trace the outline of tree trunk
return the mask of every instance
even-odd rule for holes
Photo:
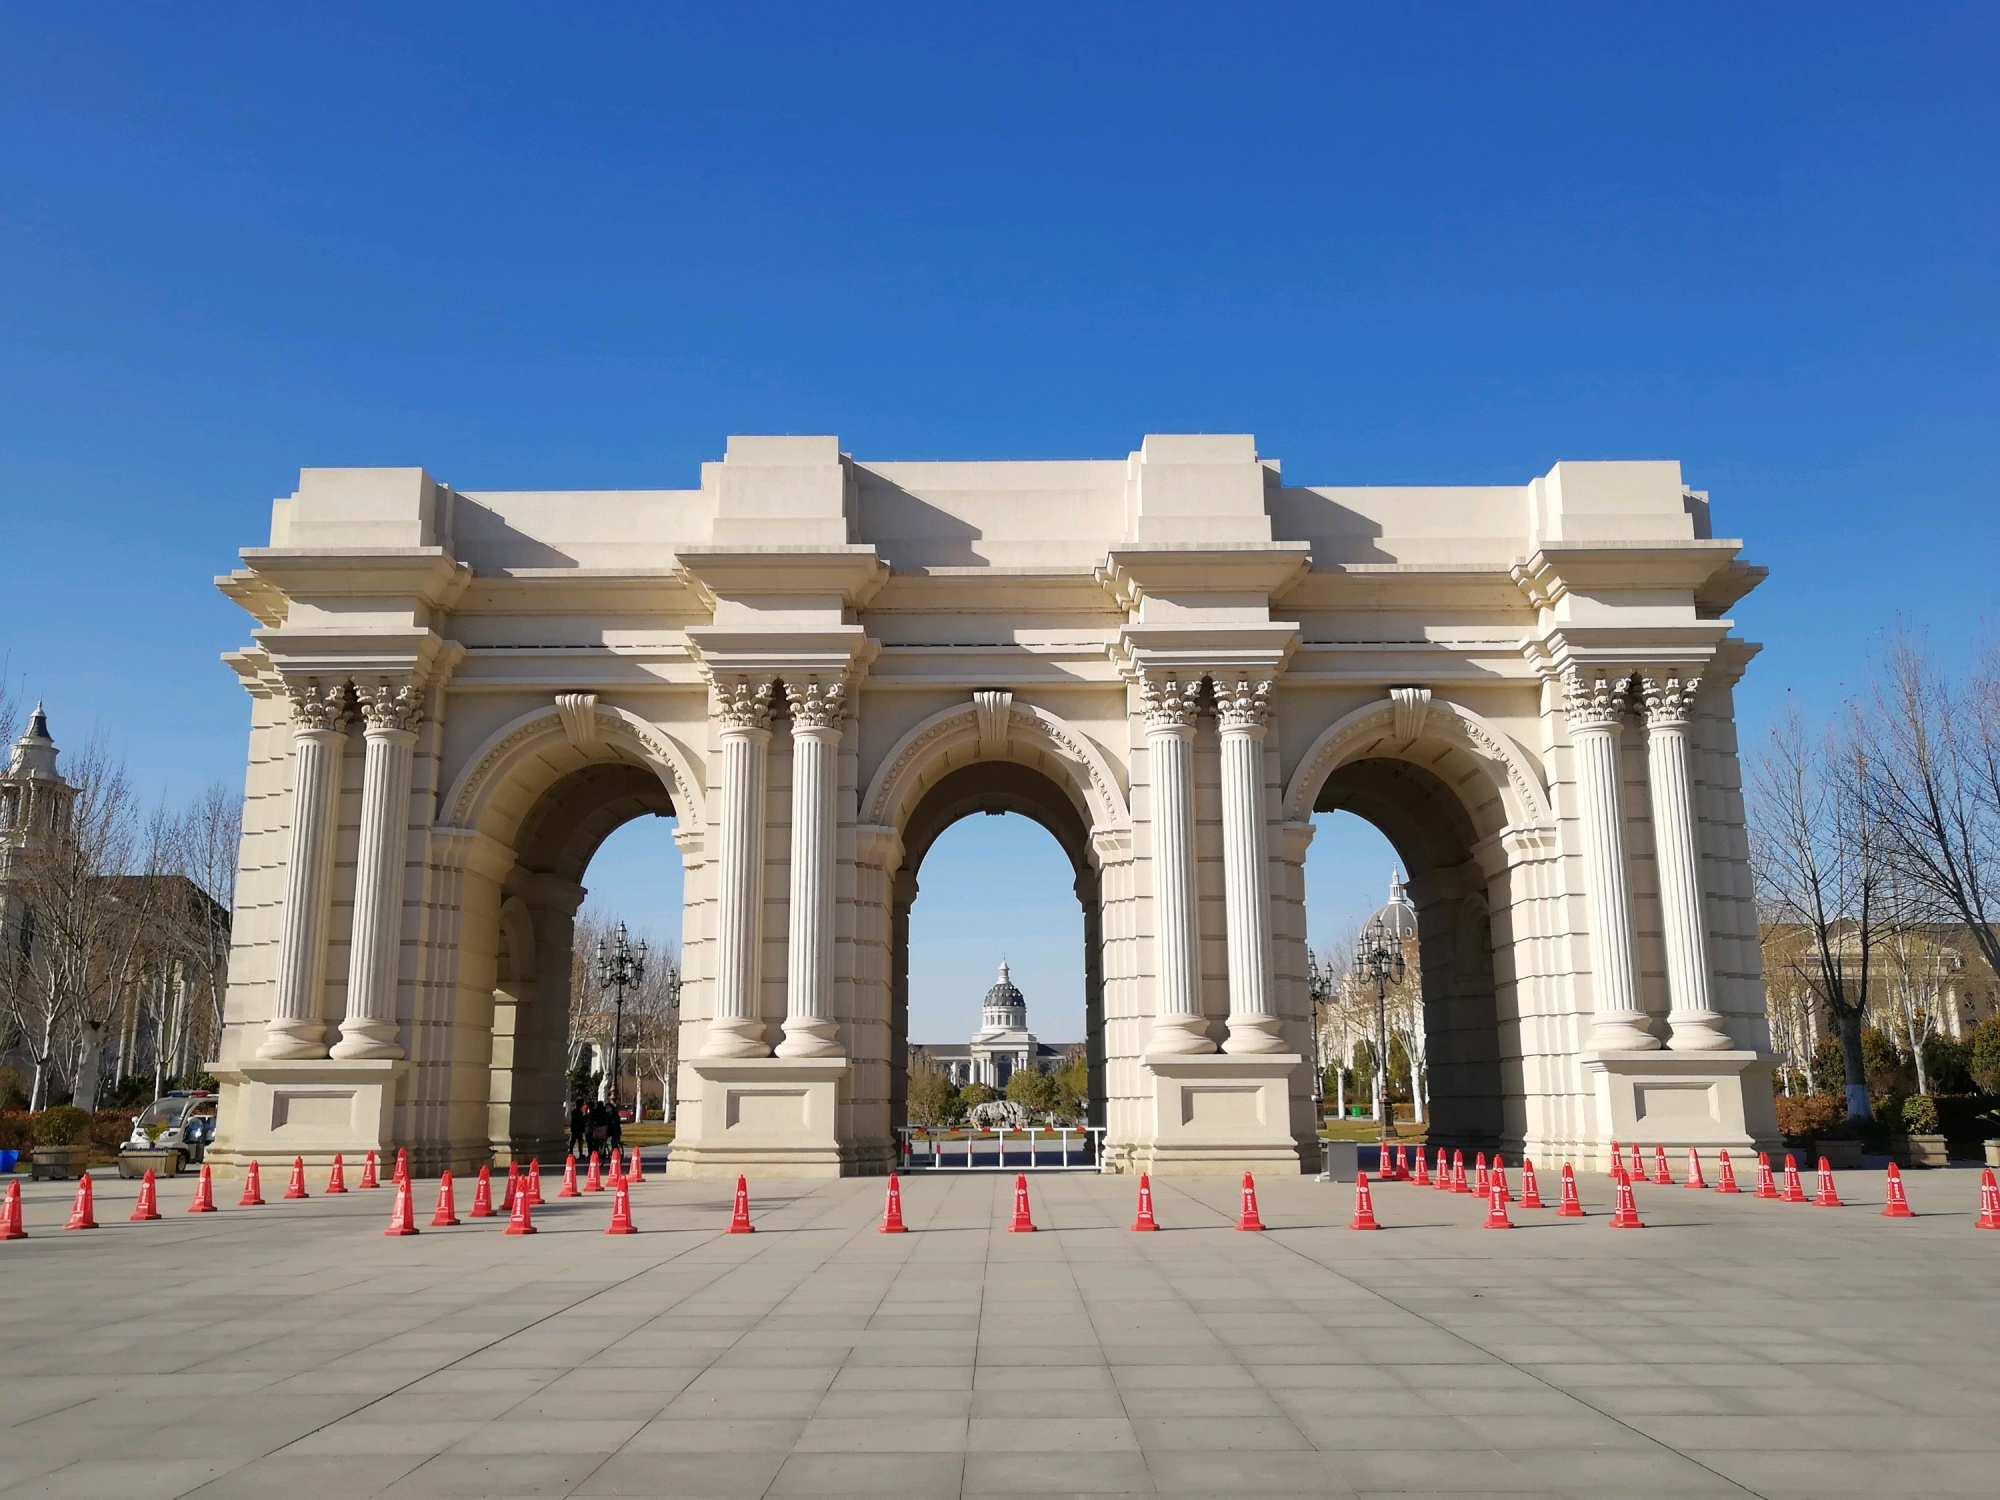
[[[1862,1014],[1856,1009],[1836,1017],[1846,1082],[1847,1118],[1851,1121],[1869,1122],[1873,1119],[1869,1098],[1864,1055],[1862,1045]]]
[[[1918,1093],[1928,1096],[1931,1092],[1924,1056],[1924,1042],[1926,1038],[1920,1035],[1913,1017],[1906,1030],[1910,1042],[1913,1063],[1917,1077]]]
[[[99,1078],[105,1034],[105,1026],[96,1022],[87,1020],[81,1026],[81,1042],[73,1100],[74,1107],[94,1113],[98,1105]]]

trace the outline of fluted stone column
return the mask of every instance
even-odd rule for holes
[[[715,685],[722,753],[715,1007],[702,1055],[713,1058],[763,1057],[769,1054],[758,1004],[761,884],[770,706],[765,689],[739,677],[732,685]]]
[[[1645,1013],[1639,1003],[1620,799],[1619,741],[1627,700],[1624,680],[1610,681],[1600,672],[1572,672],[1565,678],[1565,705],[1575,760],[1584,861],[1586,906],[1591,932],[1596,1013],[1588,1045],[1597,1050],[1639,1050],[1659,1048],[1659,1040],[1647,1029]]]
[[[1722,1017],[1713,1006],[1688,765],[1688,734],[1700,678],[1643,678],[1642,701],[1647,723],[1648,765],[1670,995],[1670,1047],[1674,1050],[1723,1050],[1733,1046]]]
[[[365,752],[353,923],[345,1018],[331,1056],[342,1059],[402,1059],[396,1003],[412,765],[422,695],[413,684],[384,685],[356,688],[365,721]]]
[[[290,689],[294,726],[293,801],[273,1010],[258,1057],[276,1060],[316,1059],[326,1056],[325,1023],[320,1013],[324,978],[326,909],[348,715],[345,687],[300,686]]]
[[[1263,791],[1263,749],[1266,736],[1271,682],[1238,681],[1233,689],[1216,688],[1219,718],[1226,924],[1230,1010],[1224,1051],[1233,1054],[1285,1051],[1271,985],[1271,911]]]
[[[824,689],[815,678],[786,688],[792,714],[793,768],[787,1011],[783,1040],[776,1050],[780,1057],[837,1057],[843,1055],[831,1005],[833,961],[837,759],[845,714],[845,685],[839,681]]]
[[[1151,780],[1156,967],[1156,1012],[1146,1051],[1161,1054],[1211,1053],[1216,1050],[1200,1008],[1193,832],[1192,748],[1195,729],[1197,686],[1182,687],[1174,678],[1146,678],[1142,685]]]

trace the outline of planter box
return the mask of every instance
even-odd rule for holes
[[[2000,1169],[2000,1139],[1989,1139],[1984,1142],[1984,1158],[1987,1166]]]
[[[1799,1164],[1802,1170],[1816,1169],[1818,1157],[1824,1156],[1833,1170],[1857,1170],[1862,1169],[1864,1152],[1862,1143],[1854,1140],[1823,1140],[1817,1142],[1800,1157]]]
[[[184,1160],[184,1153],[179,1147],[132,1148],[121,1150],[118,1160],[119,1173],[122,1178],[141,1179],[147,1170],[152,1170],[156,1177],[171,1177],[177,1175]]]
[[[87,1163],[89,1148],[86,1144],[69,1146],[36,1146],[33,1150],[32,1180],[67,1180],[81,1175]]]
[[[1943,1135],[1897,1135],[1892,1135],[1890,1145],[1892,1159],[1902,1168],[1944,1168],[1948,1163],[1946,1140]]]

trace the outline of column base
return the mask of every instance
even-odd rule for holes
[[[400,1043],[400,1026],[394,1021],[370,1020],[351,1020],[343,1023],[341,1039],[332,1047],[330,1055],[333,1059],[348,1061],[399,1061],[406,1055]]]
[[[319,1060],[327,1057],[326,1023],[316,1020],[278,1020],[268,1024],[266,1037],[255,1053],[256,1057],[263,1060]]]
[[[840,1043],[838,1022],[827,1019],[794,1018],[786,1021],[784,1038],[775,1050],[775,1055],[783,1058],[844,1059],[845,1053]]]
[[[772,1054],[765,1038],[765,1029],[763,1021],[737,1018],[718,1018],[709,1021],[707,1034],[700,1057],[704,1059],[752,1059],[768,1057]]]
[[[1747,1161],[1754,1170],[1754,1151],[1775,1147],[1775,1136],[1762,1119],[1772,1114],[1768,1101],[1759,1112],[1748,1090],[1763,1089],[1767,1101],[1769,1060],[1747,1050],[1696,1052],[1590,1050],[1578,1058],[1596,1097],[1599,1135],[1592,1166],[1608,1170],[1609,1143],[1640,1143],[1650,1165],[1653,1146],[1664,1146],[1676,1177],[1684,1169],[1686,1149],[1693,1145],[1709,1165],[1719,1150],[1729,1149],[1740,1179]]]
[[[1231,1016],[1228,1023],[1228,1034],[1221,1050],[1232,1055],[1264,1055],[1285,1053],[1289,1051],[1282,1034],[1282,1024],[1278,1017],[1270,1015]]]
[[[1593,1022],[1586,1044],[1590,1050],[1601,1052],[1638,1052],[1656,1050],[1662,1045],[1658,1037],[1646,1028],[1644,1014],[1633,1012],[1601,1016]]]
[[[309,1167],[323,1167],[338,1153],[355,1172],[367,1150],[393,1153],[392,1118],[398,1082],[410,1065],[402,1060],[254,1060],[211,1069],[223,1086],[217,1140],[205,1157],[225,1177],[238,1175],[252,1158],[268,1165],[303,1156]]]
[[[1206,1019],[1198,1015],[1170,1015],[1155,1017],[1146,1048],[1146,1056],[1181,1056],[1211,1054],[1217,1052],[1217,1043],[1208,1035]]]
[[[1722,1016],[1713,1010],[1669,1012],[1668,1020],[1670,1031],[1669,1051],[1732,1051],[1733,1043],[1725,1030]]]
[[[1247,1170],[1297,1174],[1301,1169],[1299,1147],[1293,1131],[1290,1090],[1293,1073],[1304,1061],[1297,1053],[1245,1055],[1227,1053],[1173,1057],[1148,1054],[1144,1075],[1152,1088],[1148,1107],[1151,1140],[1130,1147],[1123,1169],[1171,1175],[1235,1175]]]
[[[739,1174],[756,1177],[833,1178],[842,1176],[853,1154],[837,1139],[838,1107],[849,1064],[845,1058],[815,1059],[789,1057],[717,1058],[704,1056],[688,1063],[703,1085],[698,1107],[682,1106],[677,1134],[665,1171],[675,1178],[732,1178]]]

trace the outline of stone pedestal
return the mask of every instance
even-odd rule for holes
[[[1741,1179],[1745,1160],[1754,1165],[1756,1150],[1775,1147],[1775,1131],[1746,1117],[1745,1098],[1754,1089],[1769,1097],[1768,1061],[1747,1050],[1713,1050],[1696,1052],[1596,1050],[1580,1054],[1581,1067],[1596,1096],[1601,1139],[1593,1167],[1608,1169],[1608,1142],[1640,1143],[1650,1166],[1652,1146],[1664,1146],[1676,1174],[1684,1167],[1686,1147],[1696,1146],[1706,1163],[1720,1150],[1729,1149]]]
[[[326,1164],[338,1152],[354,1170],[369,1149],[393,1158],[392,1114],[399,1080],[410,1067],[406,1060],[253,1060],[211,1069],[220,1082],[234,1086],[225,1093],[226,1112],[218,1123],[217,1141],[204,1157],[222,1177],[239,1175],[247,1161],[303,1156],[310,1167]]]
[[[842,1176],[845,1154],[836,1134],[838,1105],[848,1066],[845,1058],[697,1058],[688,1064],[701,1080],[701,1101],[683,1106],[666,1175],[685,1178],[732,1178],[740,1173],[764,1177],[832,1178]],[[865,1173],[870,1169],[862,1164],[848,1169]]]
[[[1153,1092],[1148,1104],[1152,1120],[1151,1141],[1137,1148],[1132,1169],[1167,1175],[1229,1175],[1247,1171],[1301,1172],[1301,1162],[1292,1127],[1290,1089],[1292,1074],[1304,1061],[1298,1054],[1209,1054],[1147,1056],[1144,1071]]]

